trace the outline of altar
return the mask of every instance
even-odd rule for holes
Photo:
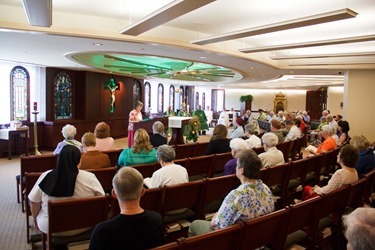
[[[172,128],[172,136],[169,142],[169,145],[182,144],[186,143],[185,142],[183,136],[183,127],[188,124],[189,120],[193,117],[184,117],[174,116],[168,118],[168,127]]]
[[[16,139],[18,138],[18,153],[21,154],[21,144],[24,149],[26,155],[28,155],[28,147],[29,127],[19,127],[21,128],[17,128],[11,129],[10,128],[4,129],[0,129],[0,156],[4,155],[3,154],[3,148],[2,141],[7,141],[8,159],[11,160],[12,146],[12,142]]]

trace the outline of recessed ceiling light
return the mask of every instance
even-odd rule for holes
[[[207,57],[205,56],[201,56],[200,59],[207,59]]]
[[[100,43],[93,43],[94,46],[98,46],[99,47],[103,45]]]

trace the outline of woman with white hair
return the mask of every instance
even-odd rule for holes
[[[75,136],[77,131],[75,127],[73,125],[67,124],[62,129],[62,131],[61,131],[64,138],[64,140],[58,143],[57,147],[56,148],[53,153],[55,154],[59,154],[63,147],[67,145],[71,145],[75,146],[82,152],[83,152],[83,148],[82,144],[78,141],[74,139]]]
[[[163,123],[159,121],[155,121],[152,127],[153,131],[153,135],[150,136],[150,141],[153,147],[158,147],[162,145],[167,144],[167,137],[166,139],[165,134],[164,130],[165,130]]]
[[[258,155],[261,160],[262,164],[264,168],[266,167],[284,164],[285,163],[283,153],[275,147],[278,143],[278,138],[274,133],[270,132],[263,134],[262,139],[263,144],[265,152]]]
[[[355,210],[351,213],[343,217],[343,223],[346,228],[345,236],[348,241],[347,245],[347,249],[357,250],[362,249],[374,249],[375,245],[375,208],[367,207],[360,207]]]
[[[246,141],[240,138],[235,138],[230,141],[230,143],[231,153],[233,157],[234,158],[230,160],[225,164],[224,168],[224,172],[223,175],[228,175],[237,173],[236,172],[237,160],[236,156],[238,153],[247,149],[249,149],[248,145]]]

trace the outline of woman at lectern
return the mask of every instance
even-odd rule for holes
[[[137,101],[134,106],[134,108],[129,114],[128,136],[128,147],[131,148],[134,142],[134,129],[133,131],[134,123],[137,122],[142,121],[142,115],[141,111],[143,107],[143,103],[139,101]]]

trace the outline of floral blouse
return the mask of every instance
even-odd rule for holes
[[[214,218],[214,224],[219,228],[224,228],[228,226],[232,225],[240,221],[248,221],[254,218],[273,212],[275,209],[272,193],[267,185],[265,185],[259,178],[254,184],[246,183],[242,184],[236,189],[231,191],[225,198],[219,210]]]

